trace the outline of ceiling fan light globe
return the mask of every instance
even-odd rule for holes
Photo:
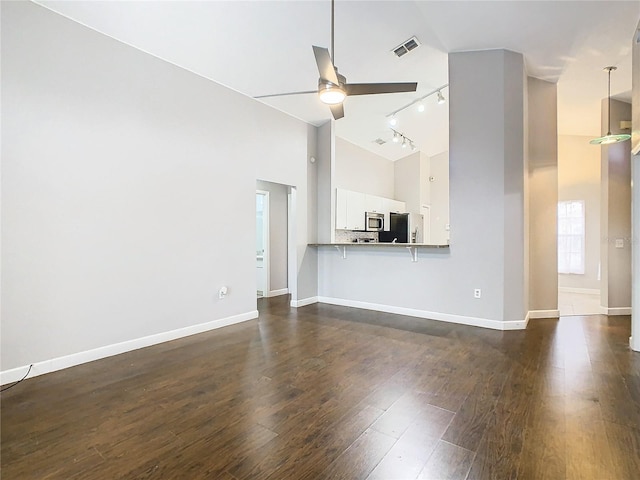
[[[343,102],[346,96],[346,92],[340,87],[335,85],[327,85],[320,88],[319,93],[319,97],[322,102],[326,104],[331,105],[339,104]]]

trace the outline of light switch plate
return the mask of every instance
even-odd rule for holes
[[[624,239],[620,238],[617,238],[615,241],[615,248],[624,248]]]

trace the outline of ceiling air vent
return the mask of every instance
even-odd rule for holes
[[[388,142],[386,142],[386,141],[381,138],[378,138],[374,140],[373,143],[377,143],[378,145],[382,145]]]
[[[396,47],[392,51],[397,57],[401,57],[406,54],[418,47],[421,44],[415,36]]]

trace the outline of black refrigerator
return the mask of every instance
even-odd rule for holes
[[[396,243],[422,243],[423,241],[424,216],[421,214],[399,213],[392,213],[390,215],[390,228],[389,233],[392,237],[397,239]]]

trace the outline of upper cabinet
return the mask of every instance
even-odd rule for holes
[[[336,229],[343,230],[364,230],[365,212],[365,195],[361,193],[351,191],[342,189],[336,189]]]
[[[389,212],[404,213],[406,210],[405,202],[387,198],[356,192],[338,188],[336,191],[336,229],[341,230],[364,230],[365,212],[370,212],[383,213],[385,216],[385,230],[389,230]]]
[[[369,194],[365,194],[364,199],[365,197],[365,211],[368,212],[383,213],[384,209],[384,201],[389,199]]]

